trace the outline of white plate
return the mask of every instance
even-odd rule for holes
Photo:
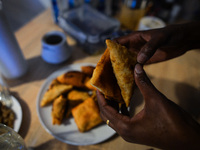
[[[96,144],[104,141],[108,139],[113,136],[116,132],[111,128],[105,124],[99,125],[98,127],[94,128],[89,131],[84,133],[80,133],[75,123],[73,118],[66,120],[63,124],[59,125],[52,125],[51,112],[52,107],[51,105],[41,108],[40,106],[40,102],[44,94],[48,88],[52,80],[57,77],[57,76],[69,71],[76,70],[81,71],[80,67],[83,66],[91,65],[95,66],[95,64],[87,63],[78,63],[80,64],[75,64],[69,65],[55,72],[48,77],[42,87],[38,95],[37,100],[37,112],[41,123],[47,132],[48,132],[52,135],[57,139],[65,143],[71,144],[74,145],[87,145]]]
[[[13,102],[11,108],[13,110],[15,114],[14,129],[17,133],[18,132],[20,128],[22,120],[22,109],[20,104],[17,99],[13,96],[11,96]]]

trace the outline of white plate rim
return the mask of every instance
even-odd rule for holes
[[[18,132],[21,126],[23,115],[21,106],[17,99],[13,96],[11,95],[12,100],[13,102],[11,108],[13,111],[15,115],[14,128],[15,131]]]
[[[110,135],[106,137],[101,139],[101,140],[95,142],[79,143],[67,140],[65,140],[57,136],[53,133],[52,132],[46,125],[40,116],[40,108],[41,110],[40,103],[40,98],[42,93],[45,88],[47,88],[51,81],[57,76],[61,74],[66,72],[67,71],[74,70],[73,68],[80,68],[80,66],[85,66],[89,65],[96,66],[96,64],[92,63],[76,63],[74,64],[70,64],[54,72],[48,76],[44,82],[41,87],[38,95],[37,96],[36,106],[37,108],[37,112],[40,122],[46,131],[60,141],[64,142],[65,143],[78,146],[85,145],[91,145],[100,143],[107,140],[113,136],[113,135],[117,133],[111,128],[105,124],[103,126],[109,130],[110,134]],[[72,120],[73,120],[73,118],[69,119]],[[83,134],[85,133],[80,133]],[[81,69],[77,69],[79,70]]]

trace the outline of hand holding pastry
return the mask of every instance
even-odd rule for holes
[[[145,105],[143,109],[133,117],[130,117],[122,114],[108,104],[103,95],[99,92],[97,92],[97,97],[100,109],[101,116],[104,122],[109,121],[109,126],[113,128],[123,138],[127,141],[130,142],[152,146],[154,146],[163,149],[198,149],[200,141],[200,125],[187,113],[177,105],[168,99],[161,93],[156,89],[147,76],[143,70],[141,65],[137,64],[135,68],[135,81],[138,87],[142,94],[145,101]]]

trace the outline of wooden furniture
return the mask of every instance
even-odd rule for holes
[[[50,74],[64,66],[71,64],[85,62],[97,63],[100,58],[101,54],[92,56],[85,53],[81,48],[77,46],[75,41],[71,37],[67,36],[67,40],[73,51],[72,57],[65,63],[58,65],[47,64],[47,63],[43,61],[40,55],[41,51],[41,38],[46,32],[54,30],[61,30],[53,21],[50,8],[48,9],[21,28],[15,34],[25,57],[27,60],[29,68],[26,75],[19,79],[7,81],[10,87],[12,93],[19,101],[23,110],[23,121],[19,132],[26,142],[27,147],[31,147],[35,150],[83,150],[126,150],[130,149],[145,150],[151,149],[153,147],[129,143],[125,141],[119,136],[117,134],[105,142],[93,145],[85,146],[75,146],[64,143],[56,139],[48,133],[45,130],[40,123],[39,120],[36,109],[36,100],[40,89],[45,80]],[[200,121],[200,55],[200,50],[191,51],[180,57],[166,62],[145,66],[145,69],[148,75],[155,86],[170,99],[180,105]],[[135,99],[136,109],[136,113],[143,107],[143,102],[139,102]]]

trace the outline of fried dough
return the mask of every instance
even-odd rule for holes
[[[55,85],[56,85],[60,84],[57,79],[53,79],[55,80],[52,80],[51,84],[49,85],[49,89],[50,89]]]
[[[69,71],[69,72],[62,74],[59,76],[57,78],[58,81],[63,84],[73,85],[74,87],[81,88],[86,88],[84,83],[85,79],[87,76],[85,73],[78,71]]]
[[[95,68],[94,66],[81,66],[81,68],[82,72],[89,76],[90,77],[91,77]]]
[[[134,69],[136,62],[137,64],[136,58],[136,54],[130,52],[126,47],[119,44],[115,42],[110,40],[106,40],[106,44],[108,49],[109,49],[110,55],[110,57],[114,73],[117,80],[117,82],[121,90],[121,93],[127,107],[129,106],[130,101],[133,94],[133,90],[135,85],[134,80]]]
[[[91,78],[89,77],[88,76],[85,80],[85,87],[89,90],[95,90],[96,92],[96,88],[93,86],[92,86],[90,82]]]
[[[72,114],[76,123],[77,126],[80,132],[85,132],[96,126],[102,122],[102,119],[101,119],[98,107],[96,103],[92,98],[89,98],[85,100],[85,101],[74,108],[72,110]]]
[[[63,93],[64,93],[72,89],[73,87],[72,85],[68,85],[58,84],[59,85],[54,85],[52,88],[47,90],[43,97],[41,101],[40,106],[43,107],[49,104],[50,103],[56,98]]]
[[[66,97],[65,99],[61,94],[59,97],[54,100],[52,108],[52,114],[51,112],[52,118],[52,123],[53,125],[57,124],[59,125],[61,124],[64,117],[65,109],[67,101]]]
[[[85,91],[71,90],[68,94],[67,98],[68,96],[68,100],[72,100],[73,101],[78,100],[82,100],[83,101],[91,96],[88,94],[89,93]]]
[[[103,93],[106,98],[111,100],[115,100],[120,103],[123,102],[122,96],[121,95],[121,91],[117,83],[117,81],[113,71],[112,65],[110,59],[110,54],[108,49],[106,49],[99,62],[98,62],[96,67],[93,73],[93,75],[91,79],[90,83],[95,87],[101,92]]]
[[[67,103],[66,109],[66,113],[65,117],[68,118],[71,116],[71,110],[78,105],[88,98],[90,97],[89,93],[85,91],[81,91],[73,89],[73,90],[70,91],[67,95],[68,102]]]

